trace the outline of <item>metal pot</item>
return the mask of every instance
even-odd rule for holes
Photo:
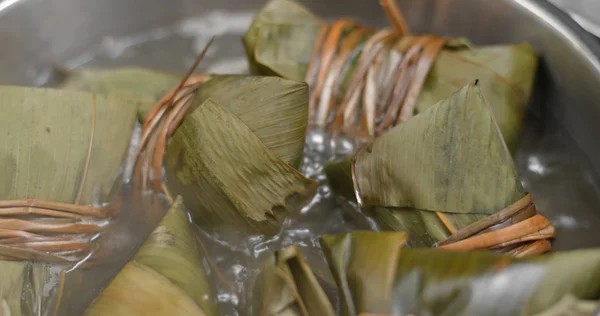
[[[555,248],[560,249],[600,246],[600,190],[597,182],[600,171],[600,104],[600,45],[564,13],[547,2],[538,0],[496,0],[492,1],[470,0],[399,0],[414,32],[468,37],[477,44],[513,43],[527,41],[533,44],[542,57],[535,93],[525,125],[520,148],[516,156],[526,188],[532,193],[540,211],[553,220],[559,230]],[[195,54],[195,42],[202,44],[212,34],[221,35],[216,42],[217,50],[205,65],[212,64],[212,70],[230,72],[244,69],[242,48],[239,39],[255,12],[265,0],[2,0],[0,6],[0,84],[36,85],[52,76],[52,64],[72,67],[82,65],[136,65],[171,71],[185,71]],[[386,20],[376,1],[350,0],[304,0],[305,4],[318,14],[331,18],[352,15],[367,23],[382,26]]]

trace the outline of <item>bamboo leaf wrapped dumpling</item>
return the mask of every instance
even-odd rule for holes
[[[358,128],[369,136],[379,136],[392,126],[404,122],[414,114],[422,112],[475,79],[479,79],[484,90],[489,91],[489,98],[501,130],[510,149],[515,149],[525,109],[530,97],[538,59],[529,44],[480,47],[473,47],[464,40],[402,34],[398,30],[386,29],[377,32],[350,19],[343,19],[329,25],[292,0],[271,0],[257,15],[244,38],[246,52],[255,74],[275,74],[295,80],[306,80],[311,87],[310,119],[313,124],[353,133]]]
[[[304,199],[313,195],[317,184],[276,156],[240,119],[210,98],[189,115],[177,131],[168,147],[166,158],[167,181],[170,191],[182,195],[199,225],[206,229],[233,228],[236,232],[244,235],[256,233],[274,234],[278,231],[281,223],[288,213],[280,207],[286,207],[288,198],[299,196]]]
[[[64,284],[64,271],[59,273],[58,269],[52,269],[47,264],[28,262],[6,261],[0,261],[0,269],[1,273],[0,284],[0,310],[2,315],[17,316],[51,316],[61,298],[60,292],[62,292]]]
[[[321,245],[340,291],[342,315],[378,314],[413,315],[429,314],[440,315],[551,315],[553,311],[564,309],[570,304],[592,315],[600,306],[600,250],[596,249],[570,251],[519,259],[501,254],[477,251],[471,252],[453,252],[430,249],[405,248],[406,233],[386,232],[355,232],[341,235],[327,235],[321,238]]]
[[[65,79],[59,83],[58,88],[70,90],[78,90],[104,94],[120,94],[142,102],[154,103],[158,101],[174,87],[179,83],[181,79],[179,75],[165,73],[149,69],[133,67],[122,67],[124,68],[104,69],[87,68],[74,70],[65,73]]]
[[[113,95],[100,95],[75,91],[6,86],[0,88],[0,113],[0,138],[4,139],[0,152],[0,208],[0,238],[18,238],[0,245],[0,256],[16,260],[31,260],[61,263],[76,262],[89,254],[91,245],[80,238],[73,238],[74,234],[87,234],[88,238],[101,230],[100,226],[82,220],[87,219],[103,220],[117,214],[115,195],[122,183],[122,165],[125,160],[135,122],[137,103]],[[107,206],[97,207],[98,203],[107,203]],[[68,256],[57,254],[69,252]]]
[[[491,109],[484,100],[478,81],[463,88],[450,97],[388,132],[357,152],[356,156],[345,162],[326,166],[325,171],[334,188],[343,193],[356,192],[356,199],[360,206],[369,210],[384,227],[397,231],[410,231],[408,243],[413,246],[430,247],[438,245],[457,250],[491,249],[519,254],[527,254],[535,250],[541,253],[550,249],[548,239],[554,236],[554,228],[546,218],[537,213],[530,196],[522,187],[517,169],[500,133]]]
[[[210,282],[203,267],[203,258],[196,246],[196,240],[190,225],[183,201],[181,197],[177,197],[169,210],[158,226],[147,239],[132,260],[122,269],[108,286],[95,300],[87,310],[84,315],[200,315],[213,316],[220,315],[212,290]]]
[[[190,92],[193,96],[192,105],[186,110],[189,114],[199,105],[210,98],[221,104],[243,121],[264,143],[286,162],[297,168],[302,160],[304,142],[307,125],[307,113],[308,91],[305,85],[294,81],[279,78],[237,75],[210,75],[198,74],[190,77],[200,84]],[[68,74],[66,79],[60,84],[61,88],[103,93],[120,94],[142,102],[138,115],[142,121],[146,120],[154,105],[178,85],[181,80],[180,76],[139,68],[117,68],[108,70],[90,69],[78,70]],[[255,111],[260,104],[262,111]],[[266,115],[270,120],[263,120]]]

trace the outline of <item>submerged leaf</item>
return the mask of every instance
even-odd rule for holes
[[[203,259],[196,246],[196,240],[191,228],[182,198],[178,196],[169,210],[158,226],[147,239],[134,257],[118,274],[115,278],[86,311],[86,315],[203,315],[212,316],[219,315],[219,311],[212,293],[212,287],[203,267]]]
[[[303,197],[311,196],[317,185],[284,162],[266,147],[246,125],[223,107],[209,99],[187,117],[183,124],[177,131],[168,147],[166,161],[168,185],[171,191],[182,195],[197,221],[202,226],[212,229],[227,226],[242,234],[260,232],[271,234],[276,232],[285,214],[276,208],[286,206],[286,200],[296,193]]]
[[[349,234],[326,236],[322,238],[321,243],[331,269],[342,292],[342,315],[355,315],[366,313],[405,315],[409,314],[460,315],[534,315],[551,307],[566,296],[573,296],[581,300],[600,299],[600,251],[595,249],[574,251],[521,259],[488,252],[448,252],[439,250],[402,248],[406,235],[398,233],[354,232]]]
[[[304,258],[298,247],[293,246],[277,252],[264,263],[256,286],[258,295],[254,299],[256,315],[273,316],[308,316],[313,315],[334,316],[335,312],[330,302],[312,270]]]

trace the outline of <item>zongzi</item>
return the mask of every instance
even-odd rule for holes
[[[88,255],[91,250],[87,240],[102,229],[96,224],[80,222],[86,219],[105,219],[114,215],[118,208],[114,195],[122,181],[119,177],[134,127],[137,103],[115,96],[49,89],[0,86],[2,97],[0,101],[0,134],[5,145],[0,152],[0,209],[0,256],[15,260],[36,260],[48,262],[75,262]],[[73,234],[88,234],[85,238]],[[96,207],[103,202],[106,206]],[[69,252],[68,256],[59,253]]]
[[[363,148],[348,162],[328,166],[325,171],[330,179],[343,193],[356,192],[356,199],[360,206],[369,210],[383,226],[393,230],[410,232],[409,244],[413,246],[429,247],[438,245],[443,248],[457,250],[492,249],[505,252],[513,251],[515,255],[549,251],[548,239],[554,237],[554,228],[546,218],[537,213],[530,196],[522,187],[517,169],[500,133],[491,109],[486,103],[478,82],[474,82],[405,123],[396,127]]]
[[[402,16],[394,0],[383,0],[382,3],[394,27],[378,31],[361,25],[353,19],[341,19],[329,25],[292,0],[272,0],[258,13],[244,38],[245,49],[254,74],[273,74],[295,80],[304,80],[311,86],[310,122],[317,126],[354,133],[358,129],[368,136],[377,136],[442,100],[472,80],[479,79],[484,90],[489,91],[489,98],[502,133],[510,149],[514,150],[527,103],[530,97],[538,59],[529,44],[482,47],[474,47],[464,39],[452,39],[429,35],[417,36],[410,34]]]

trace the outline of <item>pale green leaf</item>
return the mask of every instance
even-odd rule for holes
[[[308,89],[307,84],[275,77],[259,77],[236,75],[211,75],[199,88],[190,112],[210,98],[223,105],[247,125],[267,147],[289,164],[297,168],[302,160],[304,142],[307,125],[308,107]],[[83,90],[101,93],[117,93],[144,102],[139,111],[140,120],[144,120],[156,102],[179,84],[183,77],[171,74],[138,68],[117,68],[108,70],[85,69],[72,72],[61,86],[62,88]]]
[[[321,239],[321,245],[327,257],[330,268],[342,293],[342,315],[357,315],[361,313],[372,313],[402,315],[533,315],[549,309],[566,296],[572,296],[579,300],[594,300],[600,298],[600,249],[571,251],[521,259],[485,251],[455,252],[422,248],[401,248],[406,237],[400,233],[354,232],[349,234],[325,236]]]
[[[1,275],[0,282],[0,315],[18,316],[23,315],[21,308],[21,297],[23,290],[24,281],[26,277],[28,264],[26,262],[22,262],[0,261],[0,271]]]
[[[155,102],[159,100],[170,90],[180,83],[182,76],[174,74],[165,73],[148,69],[133,67],[123,67],[125,68],[103,69],[97,69],[93,68],[77,70],[68,73],[67,78],[58,86],[63,89],[79,90],[103,94],[121,94],[143,102]]]
[[[114,96],[109,96],[73,91],[6,86],[0,88],[0,138],[4,140],[0,145],[0,191],[0,199],[7,200],[31,198],[62,202],[73,203],[78,193],[85,171],[89,152],[90,159],[83,189],[81,204],[91,204],[97,197],[104,201],[110,192],[116,189],[115,179],[121,171],[121,166],[125,158],[134,126],[137,104]]]
[[[243,40],[253,73],[262,74],[274,74],[298,81],[304,80],[313,47],[323,22],[305,8],[294,1],[288,0],[270,0],[258,13]]]
[[[302,159],[308,118],[308,87],[305,83],[274,77],[260,77],[236,75],[214,75],[201,86],[196,96],[195,105],[192,110],[203,103],[209,98],[222,105],[241,120],[260,140],[263,144],[284,161],[296,168],[300,165]]]
[[[362,150],[357,155],[354,168],[357,190],[364,206],[410,207],[423,210],[456,213],[468,213],[491,214],[502,209],[523,197],[524,193],[516,167],[499,131],[491,110],[484,99],[478,84],[474,83],[464,87],[447,99],[375,140],[373,144]]]
[[[176,286],[180,288],[200,306],[206,315],[219,315],[211,284],[204,270],[203,258],[197,247],[197,241],[191,228],[186,210],[181,197],[177,197],[169,210],[158,226],[146,240],[133,259],[135,261],[154,270],[171,281]]]
[[[287,199],[297,194],[302,197],[310,197],[316,188],[315,182],[306,178],[295,169],[284,162],[265,146],[243,122],[217,103],[209,99],[188,116],[175,134],[167,149],[166,164],[168,185],[171,192],[182,195],[199,225],[212,229],[230,227],[240,234],[260,232],[270,234],[276,233],[287,212],[282,210],[287,204]]]
[[[502,133],[511,151],[515,151],[525,110],[531,95],[538,62],[538,58],[530,45],[525,43],[517,45],[502,45],[479,47],[472,46],[465,38],[449,39],[445,47],[440,53],[428,75],[417,102],[416,114],[446,98],[463,86],[474,80],[479,79],[484,90],[490,92],[488,97]],[[244,39],[247,55],[254,73],[271,73],[291,79],[303,80],[320,28],[325,23],[314,17],[312,13],[293,0],[272,0],[259,12]],[[345,93],[346,86],[342,85],[341,95]]]
[[[84,314],[88,316],[155,315],[202,316],[206,315],[200,308],[185,292],[159,273],[148,267],[133,261],[128,263],[94,301]]]
[[[272,316],[308,316],[313,315],[334,316],[335,312],[332,305],[307,262],[298,247],[294,246],[277,252],[264,263],[256,287],[257,297],[253,297],[257,315]]]

